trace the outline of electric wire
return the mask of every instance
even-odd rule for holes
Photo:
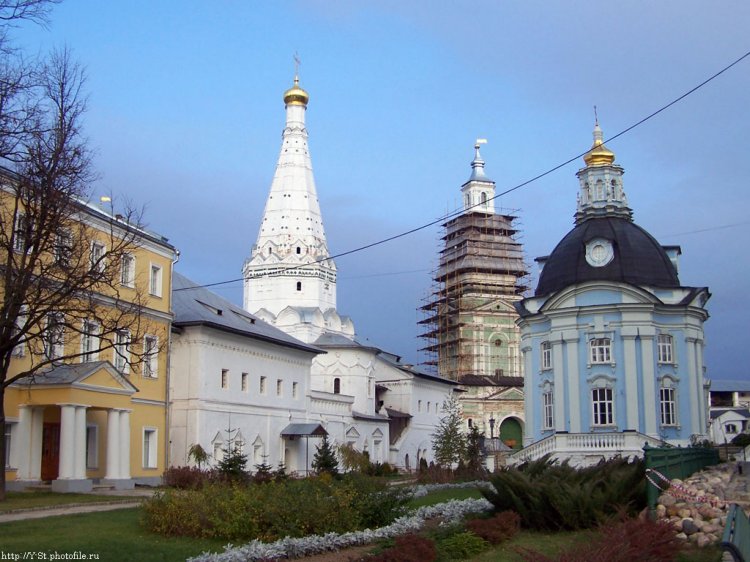
[[[243,281],[249,278],[255,278],[281,274],[285,272],[322,263],[327,261],[357,253],[410,235],[453,218],[485,203],[480,203],[448,213],[434,220],[394,235],[364,245],[304,264],[289,266],[251,277],[244,277],[223,281],[174,289],[173,291],[179,291],[213,287]],[[750,50],[686,92],[629,126],[603,141],[606,144],[626,134],[655,117],[694,93],[750,56]],[[496,199],[520,189],[549,175],[581,158],[589,152],[590,148],[545,171],[499,193],[487,200]]]

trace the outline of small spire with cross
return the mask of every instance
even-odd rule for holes
[[[301,64],[301,62],[297,52],[295,50],[295,53],[293,57],[295,64],[295,76],[294,81],[295,85],[299,83],[299,68]]]

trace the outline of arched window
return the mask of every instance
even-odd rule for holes
[[[300,281],[299,280],[296,284],[296,289],[297,291],[301,291],[302,289],[302,282]]]
[[[606,200],[606,189],[603,181],[600,179],[596,181],[596,191],[595,196],[596,200]]]
[[[340,378],[336,377],[338,378],[334,378],[334,382],[333,389],[334,394],[340,394]]]
[[[296,254],[301,254],[301,249],[298,245],[296,248]]]
[[[487,195],[485,192],[481,192],[480,199],[482,205],[485,206],[486,206],[487,202]]]
[[[272,251],[272,249],[269,245],[268,250],[268,255],[271,255]]]

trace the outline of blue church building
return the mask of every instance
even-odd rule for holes
[[[684,446],[707,435],[707,385],[703,374],[704,323],[709,316],[704,306],[711,295],[706,287],[682,287],[678,277],[679,246],[661,246],[648,232],[634,223],[623,187],[623,168],[615,163],[615,156],[603,143],[602,131],[596,122],[592,149],[584,156],[585,166],[576,173],[580,183],[574,227],[547,257],[537,259],[542,268],[534,295],[517,303],[525,375],[525,418],[524,449],[514,456],[533,459],[548,453],[577,465],[592,463],[616,455],[628,456],[641,454],[645,443],[655,446],[666,443]]]

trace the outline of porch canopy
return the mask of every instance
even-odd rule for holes
[[[322,437],[328,435],[328,434],[321,424],[311,423],[291,423],[281,432],[281,436],[292,439],[299,437]]]

